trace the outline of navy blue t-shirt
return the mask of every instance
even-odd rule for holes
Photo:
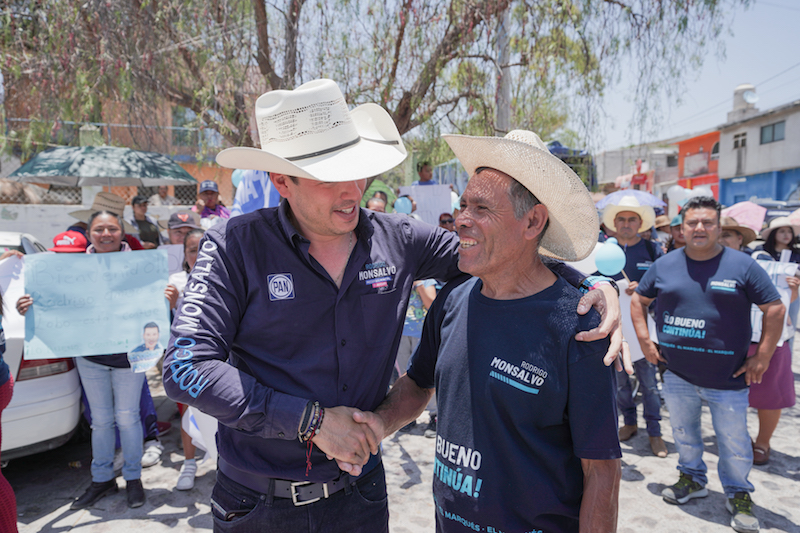
[[[726,248],[714,258],[704,261],[695,261],[686,256],[682,248],[666,255],[653,264],[640,282],[636,292],[648,298],[655,298],[655,317],[659,343],[670,371],[696,386],[724,390],[737,390],[746,388],[745,376],[731,377],[744,363],[750,343],[751,331],[750,313],[751,304],[762,305],[779,299],[779,294],[764,269],[744,253]]]
[[[528,298],[506,301],[489,299],[481,294],[482,282],[477,278],[467,278],[447,285],[436,299],[425,320],[421,342],[407,374],[422,388],[437,387],[438,415],[433,489],[438,531],[491,531],[516,532],[540,530],[549,532],[577,531],[583,484],[582,459],[612,460],[621,457],[617,434],[616,389],[612,369],[601,362],[608,347],[608,339],[587,343],[575,341],[576,332],[597,326],[600,318],[594,310],[582,317],[574,312],[581,294],[559,277],[554,285]]]
[[[664,255],[661,246],[656,243],[649,242],[652,253],[647,249],[648,244],[643,238],[637,244],[630,246],[620,245],[626,255],[626,264],[624,268],[625,273],[631,281],[639,282],[655,260]],[[624,279],[622,272],[612,277],[616,281]]]

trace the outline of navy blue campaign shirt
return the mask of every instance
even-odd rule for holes
[[[482,283],[478,278],[465,278],[447,285],[434,301],[424,324],[422,340],[407,373],[421,388],[437,388],[438,415],[433,487],[438,531],[451,532],[473,531],[496,532],[577,532],[583,485],[582,459],[613,460],[621,457],[617,433],[616,386],[612,368],[603,366],[602,358],[608,348],[608,339],[584,344],[573,339],[577,332],[597,326],[600,316],[593,310],[585,316],[576,315],[576,306],[581,294],[559,277],[553,285],[528,298],[506,301],[489,299],[481,294]]]
[[[673,251],[654,263],[640,282],[636,292],[648,298],[655,298],[655,316],[659,344],[666,360],[668,369],[683,379],[697,386],[723,390],[739,390],[747,387],[744,374],[736,378],[731,377],[744,363],[750,343],[751,333],[750,311],[751,304],[762,305],[779,299],[779,295],[765,270],[746,254],[724,246],[722,253],[707,261],[695,261],[686,256],[684,248]]]
[[[655,260],[664,255],[663,251],[660,245],[656,243],[650,242],[649,245],[652,251],[652,256],[647,247],[648,243],[641,237],[639,242],[633,246],[620,245],[626,256],[626,264],[624,268],[625,273],[631,281],[639,282]],[[612,277],[616,281],[624,279],[622,272]]]
[[[318,400],[323,407],[343,405],[372,411],[385,397],[401,335],[406,307],[414,280],[431,278],[447,280],[458,274],[457,234],[406,216],[360,210],[356,241],[339,288],[309,252],[310,242],[299,234],[290,222],[285,200],[279,207],[258,210],[217,224],[206,233],[172,324],[171,337],[164,365],[164,387],[171,399],[195,406],[219,420],[218,445],[221,466],[248,474],[292,480],[329,481],[339,476],[339,468],[315,447],[312,457],[313,466],[306,478],[305,447],[296,437],[304,408],[309,400]],[[561,264],[559,272],[579,277],[579,273]]]

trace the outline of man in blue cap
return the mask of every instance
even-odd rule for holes
[[[201,183],[196,203],[192,210],[200,214],[202,227],[207,229],[224,219],[230,218],[230,212],[219,200],[219,191],[217,183],[211,180],[206,180]]]

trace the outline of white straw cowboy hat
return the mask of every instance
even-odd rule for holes
[[[85,209],[72,212],[69,215],[87,224],[92,214],[99,211],[108,211],[118,215],[121,219],[124,213],[125,199],[113,193],[107,192],[98,192],[95,197],[92,205],[90,209]],[[139,230],[123,219],[123,231],[127,234],[137,234]]]
[[[771,220],[768,227],[761,230],[761,238],[765,241],[767,240],[771,232],[776,229],[782,227],[791,227],[796,237],[800,232],[800,226],[794,224],[792,220],[788,217],[778,217]]]
[[[649,206],[642,206],[634,195],[622,197],[617,205],[609,205],[604,209],[602,219],[603,224],[607,227],[616,230],[614,220],[617,214],[621,212],[633,212],[639,215],[642,221],[640,231],[644,231],[653,227],[655,223],[656,217],[653,207]]]
[[[522,130],[513,130],[504,137],[482,137],[459,135],[442,135],[470,176],[480,167],[486,167],[501,171],[512,177],[534,194],[539,201],[547,207],[549,218],[549,225],[540,243],[540,251],[544,255],[567,261],[576,261],[586,258],[595,247],[599,224],[595,206],[585,185],[572,169],[550,153],[547,147],[534,132]]]
[[[255,113],[262,148],[235,147],[224,150],[217,155],[216,161],[226,168],[253,169],[328,182],[344,182],[372,177],[395,167],[406,158],[407,153],[395,124],[389,114],[377,104],[364,104],[350,111],[337,84],[331,80],[321,79],[306,83],[293,90],[275,90],[262,95],[256,100]]]
[[[745,246],[756,239],[756,232],[750,228],[739,224],[733,217],[723,216],[720,221],[722,230],[731,230],[740,234],[743,238],[742,246]]]

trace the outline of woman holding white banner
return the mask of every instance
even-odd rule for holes
[[[118,490],[113,466],[115,450],[115,424],[119,431],[124,460],[122,473],[126,483],[127,503],[130,508],[141,507],[146,500],[141,481],[141,460],[143,452],[143,433],[139,410],[140,398],[145,374],[132,372],[127,353],[94,356],[76,357],[76,364],[92,414],[92,483],[86,490],[71,506],[72,510],[84,509],[92,505],[108,494]],[[107,211],[98,211],[91,215],[88,224],[87,236],[90,244],[85,253],[111,253],[132,251],[130,247],[123,239],[123,221],[118,214]],[[17,311],[23,316],[34,302],[30,295],[25,295],[17,301]]]
[[[750,384],[749,397],[749,406],[758,410],[759,429],[753,445],[753,464],[758,465],[768,464],[770,453],[770,440],[778,424],[782,409],[795,405],[794,377],[791,366],[792,352],[790,340],[794,332],[794,327],[785,327],[782,337],[760,382]],[[770,226],[762,232],[770,248],[765,244],[764,251],[758,251],[753,254],[753,259],[772,262],[776,253],[779,260],[782,250],[792,251],[795,230],[783,220],[775,219]],[[784,271],[789,271],[789,275],[778,274],[779,270],[767,270],[776,285],[786,308],[792,316],[790,302],[797,302],[800,280],[792,274],[796,271],[796,265],[784,265],[791,268],[778,267],[779,263],[773,262],[769,267],[776,267]],[[727,247],[739,250],[755,238],[755,233],[749,228],[740,225],[731,217],[723,217],[721,221],[722,231],[720,235],[720,243]],[[753,339],[760,339],[762,313],[752,311]],[[754,356],[759,343],[753,341],[748,352],[748,357]]]
[[[0,470],[0,531],[11,533],[17,532],[17,511],[15,495],[12,488]],[[0,293],[0,416],[12,398],[14,381],[10,373],[8,364],[2,358],[5,351],[5,336],[2,324],[3,306],[3,300],[2,293]],[[14,255],[21,257],[21,252],[10,250],[0,255],[0,261]],[[0,444],[2,441],[2,434],[0,430]]]

